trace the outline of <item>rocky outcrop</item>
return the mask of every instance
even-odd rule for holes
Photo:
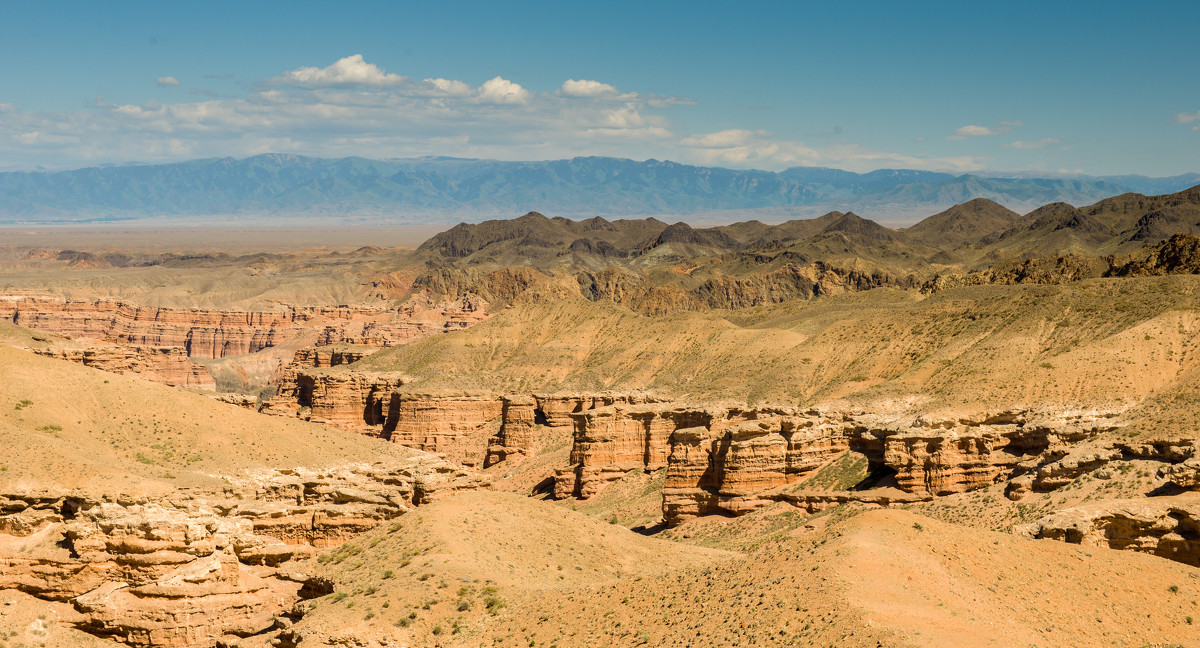
[[[1028,473],[1011,479],[1006,489],[1006,496],[1013,500],[1019,500],[1031,492],[1049,492],[1067,485],[1083,475],[1100,470],[1111,462],[1123,458],[1124,454],[1111,444],[1084,444],[1080,447],[1072,448],[1058,458],[1052,453],[1046,457],[1039,457],[1036,461],[1041,462]]]
[[[500,430],[488,443],[488,451],[485,466],[494,465],[502,461],[518,459],[532,455],[538,451],[538,438],[555,439],[563,435],[570,437],[575,429],[574,415],[606,406],[651,402],[652,398],[642,394],[617,394],[613,393],[577,394],[558,394],[508,395],[501,398],[503,405]],[[534,434],[540,426],[542,434]]]
[[[587,499],[596,494],[612,481],[635,469],[657,470],[666,466],[669,450],[669,437],[677,429],[705,424],[710,416],[704,411],[651,402],[647,403],[629,403],[599,407],[573,414],[574,436],[570,459],[572,466],[555,474],[555,494]]]
[[[79,628],[135,646],[209,647],[223,637],[242,637],[272,629],[275,617],[286,616],[305,590],[318,591],[321,585],[284,569],[289,561],[335,545],[418,506],[462,490],[487,487],[486,478],[438,458],[426,455],[403,461],[312,470],[273,471],[230,479],[232,485],[223,492],[183,491],[164,499],[118,498],[102,501],[53,494],[0,496],[0,589],[17,589],[46,600],[71,601],[83,616]]]
[[[1010,475],[1023,462],[1036,457],[1047,451],[1061,450],[1090,437],[1116,428],[1109,417],[1099,411],[1070,414],[1044,414],[1032,411],[1019,411],[953,420],[919,420],[911,427],[888,434],[884,440],[884,464],[895,470],[898,487],[909,492],[925,492],[941,495],[963,492],[994,484]]]
[[[297,376],[294,392],[272,400],[262,409],[266,413],[292,415],[309,420],[379,436],[383,436],[383,427],[387,418],[393,391],[403,385],[407,379],[401,374],[382,372],[327,372],[318,370],[311,373],[302,373]]]
[[[331,343],[345,340],[384,346],[405,342],[432,334],[462,328],[486,318],[485,302],[470,293],[441,303],[422,293],[412,298],[410,303],[397,309],[369,306],[284,307],[272,312],[236,311],[147,307],[115,300],[69,300],[40,296],[0,296],[0,318],[25,327],[81,340],[107,340],[145,346],[182,348],[188,356],[211,359],[257,352],[300,337],[311,330],[319,330],[322,343]]]
[[[781,489],[800,481],[851,447],[853,427],[839,417],[822,415],[816,412],[783,410],[749,411],[734,410],[714,414],[709,425],[678,429],[670,436],[670,451],[663,493],[664,520],[672,526],[692,517],[715,514],[740,516],[772,501],[785,499]]]
[[[440,453],[455,461],[468,466],[481,466],[484,462],[486,450],[486,439],[494,433],[493,423],[498,424],[504,408],[501,398],[489,395],[453,394],[418,394],[397,392],[392,394],[383,431],[385,437],[396,443],[428,452]]]
[[[479,466],[484,464],[488,438],[494,436],[504,410],[502,398],[489,394],[423,394],[398,391],[408,379],[401,373],[314,370],[297,373],[292,388],[265,403],[260,411],[270,414],[293,416],[383,438],[415,449],[442,454],[464,465]]]
[[[576,431],[570,466],[555,474],[555,496],[589,498],[634,468],[653,470],[662,466],[662,439],[667,439],[663,499],[664,518],[670,526],[701,514],[741,515],[772,501],[796,501],[795,492],[806,478],[848,450],[866,456],[871,474],[887,475],[896,492],[924,498],[974,490],[1025,474],[1036,488],[1052,489],[1122,453],[1113,450],[1071,455],[1070,446],[1114,427],[1106,412],[1087,412],[1051,415],[1028,411],[1005,412],[969,418],[886,421],[875,415],[785,409],[689,409],[658,402],[650,406],[609,407],[576,414]],[[840,499],[860,499],[858,495],[844,495]]]
[[[33,348],[29,350],[40,355],[67,360],[108,372],[135,376],[148,380],[173,386],[190,387],[215,391],[215,381],[207,368],[191,361],[183,349],[176,347],[157,347],[134,345],[93,345],[83,348]]]
[[[435,301],[427,291],[414,296],[394,311],[388,320],[375,319],[367,320],[358,319],[339,321],[324,326],[319,335],[317,345],[325,345],[340,342],[379,348],[395,346],[437,333],[464,329],[487,318],[487,301],[473,293],[466,293],[444,302]]]
[[[1172,483],[1181,488],[1200,492],[1200,455],[1178,464],[1163,467],[1159,470],[1158,477]]]
[[[296,351],[291,362],[281,367],[279,373],[273,382],[287,389],[293,389],[299,373],[309,370],[335,367],[356,362],[380,349],[374,347],[339,344],[335,346],[330,345],[302,348]]]
[[[1046,538],[1084,545],[1139,551],[1159,556],[1194,566],[1200,566],[1200,499],[1193,495],[1175,496],[1101,502],[1058,511],[1020,529],[1021,533],[1033,538]]]
[[[75,608],[87,619],[78,627],[95,635],[109,637],[137,647],[205,647],[214,645],[217,639],[246,637],[266,632],[275,627],[276,617],[284,613],[291,602],[298,599],[301,584],[280,579],[260,577],[244,566],[230,553],[223,551],[184,564],[155,581],[140,585],[112,581],[74,599]]]

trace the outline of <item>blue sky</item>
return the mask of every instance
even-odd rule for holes
[[[798,164],[861,170],[901,167],[961,171],[984,170],[1166,175],[1200,170],[1200,38],[1200,3],[1022,2],[601,3],[297,3],[4,3],[0,36],[0,169],[57,168],[275,152],[380,158],[443,155],[519,160],[601,155],[777,170]]]

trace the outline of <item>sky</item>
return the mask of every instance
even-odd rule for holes
[[[428,155],[538,161],[594,155],[773,170],[802,165],[868,171],[881,168],[1161,176],[1200,171],[1200,3],[1192,2],[578,2],[23,2],[0,0],[0,170],[61,169],[105,164],[152,163],[275,152],[330,157],[404,158]]]

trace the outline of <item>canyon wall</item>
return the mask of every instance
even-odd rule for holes
[[[371,306],[284,306],[275,311],[265,312],[145,307],[121,301],[104,299],[93,300],[65,299],[44,296],[0,295],[0,318],[25,327],[81,340],[107,340],[147,346],[182,348],[188,356],[211,359],[257,352],[300,337],[310,331],[317,331],[320,342],[326,344],[345,340],[377,346],[387,346],[450,330],[460,329],[486,318],[485,302],[470,294],[444,303],[436,303],[426,295],[414,296],[411,303],[395,309]]]
[[[153,347],[137,345],[94,345],[83,348],[34,348],[29,350],[40,355],[67,360],[108,372],[135,376],[148,380],[173,386],[190,387],[215,391],[215,381],[207,368],[190,360],[182,348],[174,347]]]
[[[382,432],[384,436],[393,442],[424,451],[442,454],[454,461],[467,466],[481,466],[484,462],[488,438],[492,433],[491,425],[498,424],[504,409],[501,399],[492,395],[452,394],[421,394],[392,392]]]
[[[1063,478],[1095,467],[1092,455],[1069,452],[1077,443],[1113,428],[1107,413],[1046,414],[1030,411],[1005,412],[962,419],[889,420],[880,414],[832,412],[783,408],[697,408],[662,402],[625,403],[573,412],[574,426],[570,465],[555,472],[555,497],[588,499],[631,471],[666,469],[663,496],[664,520],[672,526],[697,515],[741,515],[772,501],[790,501],[814,510],[830,502],[865,498],[875,502],[915,501],[977,489],[1030,473],[1034,490],[1047,490],[1060,486]],[[804,480],[848,451],[862,455],[881,484],[859,495],[836,496],[802,491]],[[534,400],[509,400],[515,430],[528,430]]]
[[[539,439],[571,438],[575,429],[574,414],[617,404],[628,404],[653,401],[650,397],[639,394],[600,393],[596,394],[568,393],[560,394],[505,395],[501,400],[503,405],[500,430],[488,441],[487,454],[484,466],[490,466],[505,461],[517,461],[540,451]],[[542,434],[533,433],[539,425]]]

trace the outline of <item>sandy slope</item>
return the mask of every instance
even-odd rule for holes
[[[1194,619],[1200,618],[1200,570],[1150,556],[1039,541],[949,524],[901,510],[843,510],[813,518],[779,506],[733,520],[700,519],[670,533],[679,543],[650,540],[547,503],[496,493],[479,493],[443,501],[355,541],[356,549],[337,551],[324,559],[323,572],[338,582],[338,593],[316,600],[299,626],[314,643],[331,635],[379,646],[395,640],[417,646],[745,646],[749,645],[926,646],[1089,646],[1200,645]],[[701,549],[699,545],[736,547],[733,553]]]
[[[313,424],[262,415],[198,395],[134,378],[106,373],[69,362],[47,358],[0,344],[0,434],[6,448],[0,460],[0,487],[6,491],[79,490],[94,493],[164,493],[183,486],[218,486],[246,471],[266,467],[317,466],[412,456],[415,451],[351,433]],[[21,336],[8,326],[0,335]]]

